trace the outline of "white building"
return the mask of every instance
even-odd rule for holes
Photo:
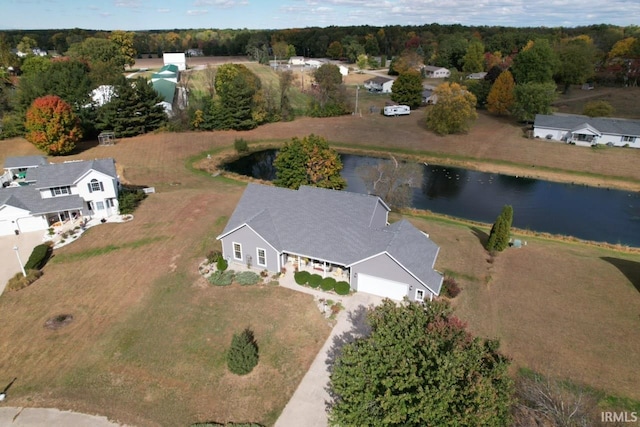
[[[32,156],[23,158],[19,157],[8,158],[5,163],[5,171],[12,175],[13,180],[9,184],[0,190],[0,235],[18,234],[22,232],[46,230],[50,227],[82,218],[105,218],[119,214],[118,203],[119,184],[114,160],[110,158],[87,161],[76,161],[53,164],[46,163],[45,157]]]
[[[538,114],[535,119],[534,126],[534,137],[585,146],[601,145],[640,148],[640,120],[599,117],[595,118],[579,115],[564,114],[544,115]]]
[[[185,53],[163,53],[163,63],[166,67],[166,65],[176,65],[180,71],[186,70],[186,57]]]
[[[426,77],[431,78],[446,78],[450,77],[451,73],[447,68],[427,65],[426,64],[423,68]]]

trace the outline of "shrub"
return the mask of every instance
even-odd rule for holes
[[[248,151],[248,145],[247,141],[242,138],[238,138],[240,139],[235,139],[234,143],[234,147],[237,152],[240,153],[244,153]]]
[[[42,272],[34,269],[26,270],[27,275],[26,277],[20,272],[15,275],[8,281],[6,286],[6,290],[12,291],[16,291],[27,287],[34,282],[40,277],[42,276]]]
[[[334,287],[335,291],[338,295],[348,295],[350,291],[350,286],[348,282],[344,281],[340,281],[336,283]]]
[[[211,276],[209,276],[208,280],[212,285],[219,286],[227,286],[232,284],[234,276],[234,272],[231,270],[227,271],[218,271],[214,272]]]
[[[307,284],[311,275],[308,271],[299,271],[294,274],[294,279],[297,284],[302,285],[303,285]]]
[[[222,254],[220,251],[216,250],[211,250],[207,255],[207,259],[208,263],[217,263],[217,262],[221,257],[222,259]]]
[[[318,274],[311,274],[308,281],[309,285],[313,288],[318,288],[322,280],[322,276],[321,276]]]
[[[332,277],[328,277],[323,279],[320,283],[320,288],[324,291],[328,291],[333,290],[336,284],[336,280]]]
[[[234,279],[238,284],[243,285],[254,285],[258,283],[261,279],[259,275],[254,272],[247,271],[236,274]]]
[[[141,189],[123,188],[119,193],[118,197],[119,209],[120,214],[131,214],[146,197],[147,195]]]
[[[221,257],[219,257],[216,262],[216,264],[217,270],[222,272],[226,270],[228,267],[228,261]]]
[[[35,247],[32,252],[28,260],[24,266],[25,270],[36,269],[38,270],[44,267],[51,255],[53,250],[50,242],[42,244]]]
[[[443,285],[442,290],[443,295],[448,298],[455,298],[461,291],[461,290],[455,279],[450,277],[446,277],[443,281]]]
[[[253,332],[248,328],[239,334],[234,334],[231,344],[231,346],[227,354],[227,365],[230,371],[238,375],[244,375],[250,373],[257,364],[259,359],[257,342],[256,344]]]

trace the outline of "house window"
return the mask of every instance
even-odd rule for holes
[[[89,211],[93,211],[94,210],[93,205],[93,204],[91,201],[87,201],[87,208]]]
[[[71,194],[70,186],[65,186],[61,187],[54,187],[50,189],[52,197],[53,196],[67,195]]]
[[[425,291],[421,289],[417,289],[416,292],[416,298],[415,296],[416,301],[424,301]]]
[[[258,248],[257,249],[257,265],[260,266],[266,267],[267,266],[266,259],[266,252],[264,249]]]
[[[104,202],[100,201],[98,202],[96,202],[96,206],[97,210],[104,210]]]
[[[633,143],[635,142],[636,138],[635,136],[622,136],[622,142]]]
[[[106,204],[107,208],[113,208],[114,206],[114,204],[113,199],[106,199]]]
[[[242,248],[241,244],[237,243],[233,243],[233,245],[234,259],[238,260],[242,260]]]
[[[88,188],[90,193],[96,191],[104,191],[104,188],[102,182],[100,182],[96,179],[92,179],[88,184]]]

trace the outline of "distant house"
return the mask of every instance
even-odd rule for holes
[[[627,146],[640,149],[640,120],[635,120],[615,118],[606,118],[602,117],[594,118],[588,116],[564,114],[544,115],[539,114],[535,116],[534,127],[534,137],[558,141],[585,146],[601,145],[618,146]]]
[[[433,93],[433,89],[423,89],[422,94],[422,104],[427,105],[432,105],[437,103],[437,95]]]
[[[444,277],[433,268],[440,249],[429,237],[406,220],[388,224],[389,207],[377,196],[303,186],[296,190],[249,183],[222,233],[216,238],[222,242],[223,256],[230,264],[249,265],[261,270],[277,273],[285,268],[289,275],[295,270],[307,270],[325,277],[331,277],[348,282],[352,289],[398,300],[424,301],[439,295]]]
[[[368,91],[373,92],[387,93],[391,93],[394,80],[390,78],[381,76],[376,76],[376,77],[369,79],[364,82],[364,86]]]
[[[487,72],[478,72],[476,73],[472,73],[466,76],[466,79],[471,80],[480,80],[484,79],[487,74]]]
[[[297,66],[303,65],[305,64],[305,60],[303,56],[293,56],[289,58],[288,64],[291,65],[299,65]]]
[[[20,232],[43,231],[54,225],[85,218],[106,218],[119,213],[118,204],[119,183],[113,158],[86,161],[75,161],[53,164],[47,163],[45,158],[40,156],[28,157],[11,157],[6,159],[4,168],[14,178],[9,184],[0,190],[0,235],[20,234]]]
[[[347,66],[343,65],[338,65],[340,72],[342,76],[347,76],[349,72],[349,68]]]
[[[163,63],[166,67],[166,65],[173,65],[177,66],[180,71],[186,70],[186,57],[185,53],[163,53]]]
[[[311,59],[304,62],[304,65],[308,67],[317,69],[318,68],[323,65],[323,62],[313,59]]]
[[[186,51],[186,56],[193,57],[204,56],[203,50],[201,49],[191,48]]]
[[[430,78],[446,78],[450,77],[451,73],[447,68],[427,65],[422,68],[425,77]]]

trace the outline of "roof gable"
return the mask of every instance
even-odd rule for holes
[[[6,157],[4,165],[4,169],[8,169],[25,168],[42,166],[47,164],[47,159],[43,156],[20,156],[16,157]]]
[[[115,166],[115,161],[110,158],[105,159],[99,159],[87,161],[76,161],[45,165],[34,169],[30,169],[27,174],[27,179],[36,181],[35,188],[39,189],[73,185],[93,170],[101,173],[111,178],[117,178]]]

